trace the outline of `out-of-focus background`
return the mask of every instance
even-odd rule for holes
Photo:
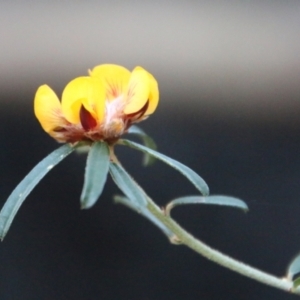
[[[16,185],[37,162],[57,147],[57,143],[44,133],[33,115],[32,104],[35,92],[39,85],[46,83],[60,94],[66,83],[75,77],[86,74],[88,69],[100,63],[114,63],[123,65],[130,69],[137,65],[143,66],[157,78],[160,88],[160,104],[156,113],[141,125],[157,142],[160,151],[195,169],[209,184],[212,194],[224,194],[243,198],[250,206],[248,215],[229,208],[194,206],[176,208],[172,214],[183,226],[212,246],[252,265],[279,276],[284,276],[288,263],[300,250],[299,226],[300,200],[300,119],[300,2],[295,1],[64,1],[1,1],[0,6],[0,70],[1,120],[0,133],[2,144],[0,152],[1,204]],[[4,300],[19,299],[163,299],[296,299],[296,296],[286,294],[242,277],[210,262],[183,246],[171,246],[162,234],[144,219],[121,206],[111,203],[112,195],[119,192],[109,179],[102,198],[91,210],[83,211],[79,210],[79,198],[82,184],[85,156],[72,155],[48,175],[24,203],[8,235],[0,247],[0,298]],[[177,196],[197,193],[193,187],[177,173],[160,163],[146,169],[140,166],[141,154],[121,147],[118,152],[123,163],[139,182],[160,205]]]

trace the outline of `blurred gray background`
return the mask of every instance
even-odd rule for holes
[[[283,121],[297,116],[295,109],[298,105],[300,69],[300,57],[299,22],[300,5],[298,1],[97,1],[66,1],[59,1],[5,1],[1,2],[0,18],[1,22],[0,33],[1,50],[0,65],[1,70],[0,87],[2,92],[15,93],[22,89],[33,92],[39,84],[47,83],[56,88],[61,88],[75,75],[80,75],[97,64],[108,62],[120,64],[132,68],[137,65],[141,65],[153,72],[159,81],[162,95],[162,103],[169,106],[168,101],[183,101],[182,106],[197,105],[197,111],[203,115],[204,109],[211,109],[218,113],[247,117],[279,119]]]
[[[242,198],[249,204],[250,212],[246,214],[227,208],[194,206],[175,209],[173,215],[182,225],[214,247],[257,267],[282,277],[289,262],[300,250],[299,236],[300,120],[300,1],[68,1],[1,1],[0,6],[0,108],[2,146],[0,152],[1,204],[16,185],[37,162],[59,145],[43,132],[33,114],[32,104],[36,89],[42,84],[47,83],[60,94],[64,86],[74,77],[84,75],[90,67],[104,63],[117,63],[131,69],[137,65],[143,66],[158,79],[160,90],[160,102],[157,112],[141,125],[157,142],[160,151],[192,167],[207,181],[213,194],[226,194]],[[50,173],[24,203],[6,239],[0,246],[0,298],[5,300],[16,299],[231,299],[296,299],[296,296],[286,294],[237,275],[206,260],[183,247],[171,246],[160,232],[145,220],[123,207],[113,204],[111,200],[117,189],[109,179],[103,195],[95,207],[87,211],[79,211],[79,200],[85,160],[84,156],[73,155]],[[174,197],[196,193],[193,187],[175,172],[159,163],[148,169],[140,167],[141,155],[131,150],[120,148],[118,152],[125,166],[157,202],[161,206]]]

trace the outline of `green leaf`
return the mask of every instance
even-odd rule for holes
[[[110,163],[110,167],[109,167],[111,175],[116,184],[120,189],[127,197],[133,204],[134,206],[138,207],[142,207],[147,205],[147,197],[145,193],[133,179],[119,163],[111,162]]]
[[[14,218],[20,207],[26,198],[33,189],[46,174],[56,165],[60,162],[72,152],[75,148],[68,144],[65,144],[50,154],[37,164],[25,177],[18,185],[13,191],[5,203],[0,213],[0,236],[1,240],[3,240],[9,229]]]
[[[86,167],[85,174],[84,184],[80,200],[81,202],[81,208],[86,209],[92,207],[100,196],[102,192],[107,178],[107,174],[109,169],[109,162],[110,158],[108,145],[104,142],[94,142],[92,145],[88,154]]]
[[[127,198],[125,197],[120,196],[116,196],[115,195],[114,200],[116,203],[120,203],[130,208],[143,216],[159,228],[168,238],[172,238],[174,235],[174,233],[168,229],[165,225],[152,214],[151,213],[146,207],[137,206]]]
[[[248,211],[248,207],[246,203],[243,201],[239,199],[233,197],[217,195],[212,196],[203,197],[197,196],[189,196],[178,198],[174,200],[172,200],[167,206],[169,212],[173,207],[180,205],[191,204],[202,204],[217,205],[228,206],[241,209],[245,211]]]
[[[193,170],[179,162],[165,155],[134,142],[127,140],[121,140],[120,143],[122,144],[141,151],[147,153],[152,156],[164,162],[170,166],[177,170],[185,176],[189,181],[193,183],[196,188],[205,196],[209,195],[209,190],[208,186],[204,180],[196,173]]]
[[[293,277],[298,274],[300,274],[300,254],[293,259],[288,268],[287,273],[287,277],[289,280],[293,280]]]
[[[300,277],[296,278],[293,282],[293,290],[297,289],[300,285]]]
[[[130,127],[128,131],[129,134],[135,134],[139,136],[142,139],[143,143],[146,147],[151,149],[156,150],[157,148],[156,144],[152,138],[145,133],[142,129],[135,125],[134,125]],[[144,166],[148,166],[152,165],[155,161],[156,160],[154,156],[152,156],[147,153],[146,152],[143,158],[143,164]]]

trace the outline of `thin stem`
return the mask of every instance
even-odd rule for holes
[[[258,281],[264,284],[272,286],[282,290],[300,295],[300,289],[293,289],[293,283],[285,278],[278,278],[274,276],[259,270],[236,260],[218,251],[211,248],[202,242],[195,238],[181,227],[170,217],[164,214],[162,210],[149,198],[148,207],[150,212],[154,215],[168,228],[174,233],[178,240],[172,241],[171,242],[184,244],[198,253],[211,260],[231,270]]]
[[[170,237],[170,241],[174,244],[183,244],[205,257],[214,262],[240,274],[253,279],[267,285],[275,287],[284,291],[300,295],[300,288],[294,288],[293,282],[287,278],[279,278],[236,260],[210,247],[194,237],[186,231],[170,217],[170,210],[172,207],[167,207],[167,211],[160,208],[147,196],[148,201],[147,206],[148,211],[166,226],[174,235]],[[116,163],[120,163],[114,154],[112,146],[110,150],[111,154],[111,160]],[[138,189],[142,188],[135,182]]]

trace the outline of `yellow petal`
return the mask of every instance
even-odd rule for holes
[[[127,103],[125,107],[124,112],[125,114],[129,114],[137,112],[147,103],[149,97],[150,91],[150,79],[147,71],[140,67],[136,67],[133,71],[131,75],[128,87],[127,96]]]
[[[149,104],[147,109],[145,113],[145,115],[149,115],[153,113],[156,109],[159,101],[159,95],[158,84],[156,80],[153,75],[148,72],[147,72],[149,77],[150,85]]]
[[[78,77],[67,84],[63,92],[62,97],[62,110],[65,117],[68,121],[74,124],[80,123],[80,113],[81,105],[84,105],[85,109],[89,111],[94,118],[99,122],[103,121],[105,109],[105,92],[104,87],[102,83],[98,78],[84,77]]]
[[[53,90],[47,85],[43,85],[38,88],[35,96],[34,103],[34,110],[35,114],[41,125],[44,130],[49,133],[55,129],[65,125],[64,119],[62,115],[61,108],[61,104],[57,96]]]
[[[118,65],[110,64],[104,64],[95,67],[90,73],[90,76],[100,78],[103,82],[105,86],[106,94],[106,100],[113,100],[118,97],[126,94],[130,76],[130,71],[123,67]]]

